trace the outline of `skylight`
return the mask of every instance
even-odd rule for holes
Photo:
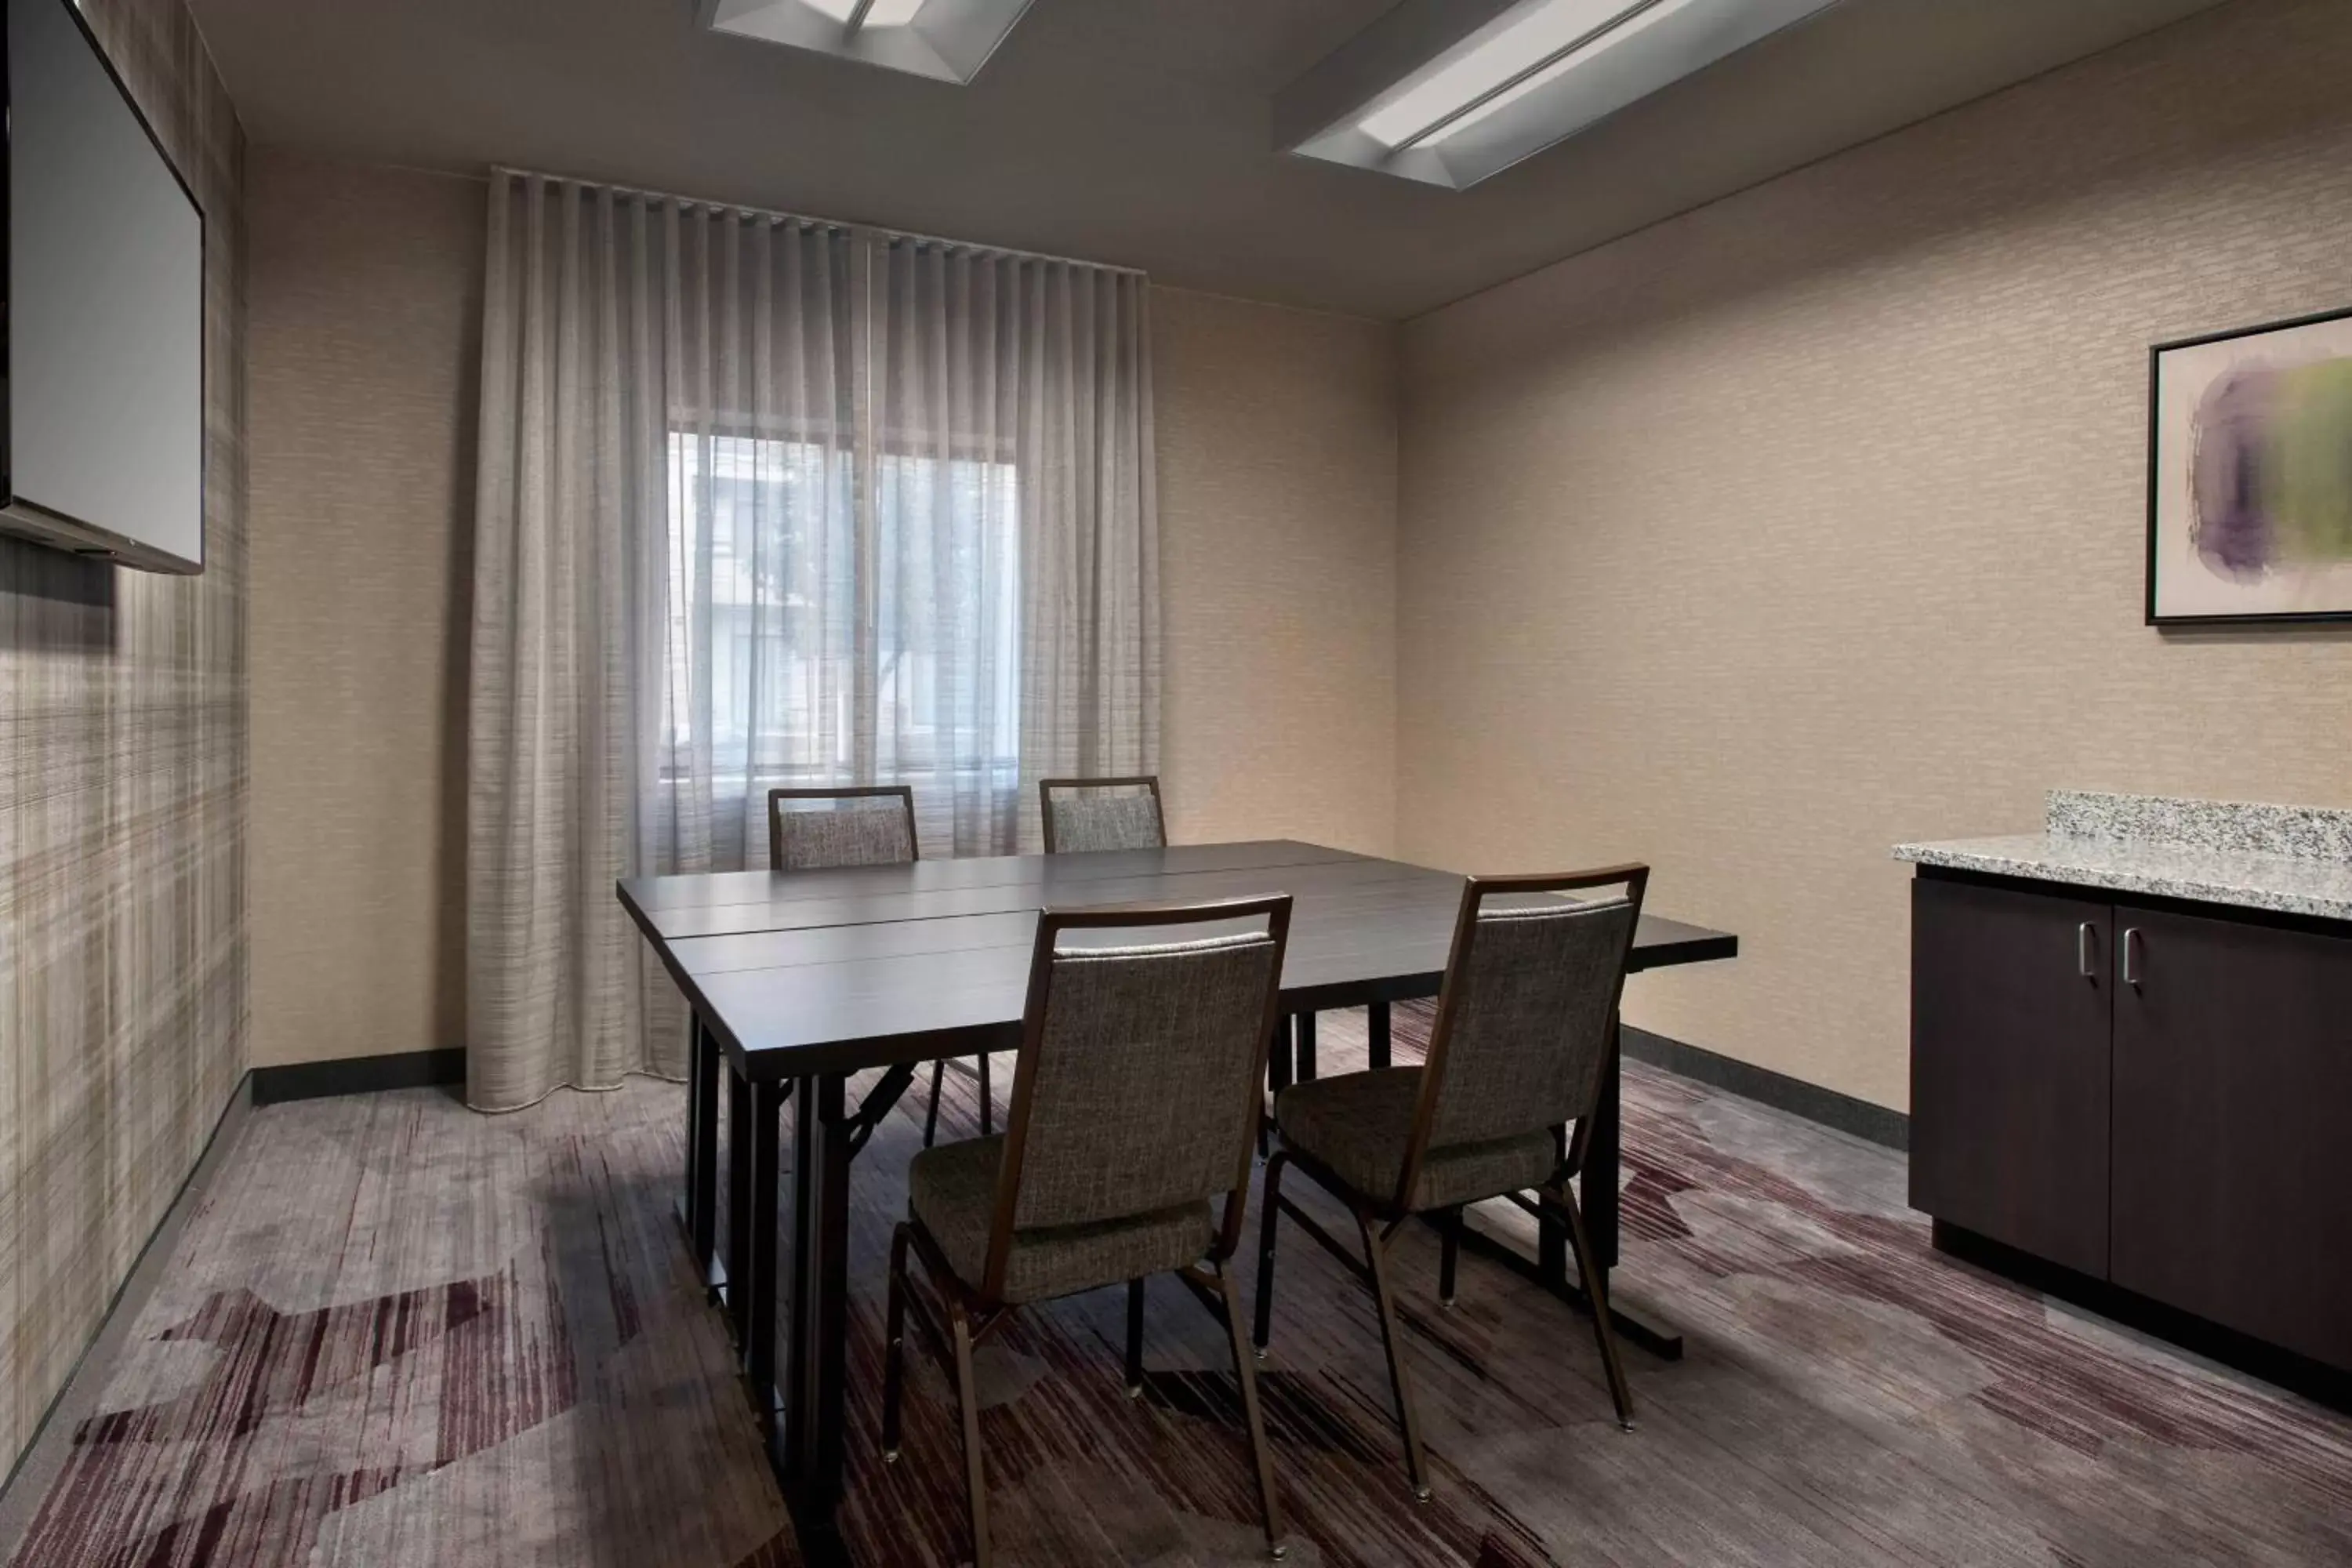
[[[1831,4],[1833,0],[1519,0],[1510,4],[1406,0],[1276,98],[1282,144],[1298,153],[1460,189],[1471,185]]]
[[[823,53],[953,82],[969,81],[1017,22],[1030,0],[699,0],[702,25],[713,31]]]

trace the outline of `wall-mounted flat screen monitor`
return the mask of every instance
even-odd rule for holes
[[[0,300],[0,331],[5,331],[5,429],[0,429],[0,527],[62,548],[152,570],[194,574],[204,567],[204,213],[70,0],[5,0],[5,300]]]

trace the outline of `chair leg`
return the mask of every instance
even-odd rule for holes
[[[981,1445],[980,1413],[973,1366],[973,1336],[969,1318],[961,1304],[950,1299],[946,1309],[950,1321],[966,1464],[969,1525],[972,1542],[974,1568],[988,1568],[992,1560],[987,1524],[984,1472]]]
[[[942,1058],[934,1062],[930,1086],[930,1099],[925,1120],[922,1143],[926,1149],[934,1146],[945,1063]]]
[[[1438,1292],[1441,1304],[1449,1309],[1455,1305],[1457,1294],[1457,1274],[1461,1231],[1465,1222],[1463,1207],[1457,1206],[1444,1213],[1440,1225],[1441,1254]]]
[[[993,1110],[989,1054],[984,1052],[978,1057],[981,1132],[982,1136],[992,1135]]]
[[[1139,1278],[1128,1282],[1126,1326],[1126,1393],[1130,1399],[1139,1399],[1143,1393],[1142,1345],[1145,1289],[1144,1280]]]
[[[1585,1222],[1577,1200],[1563,1188],[1554,1198],[1568,1218],[1570,1236],[1581,1285],[1591,1307],[1599,1349],[1621,1428],[1631,1432],[1634,1426],[1631,1395],[1617,1349],[1607,1299],[1607,1289],[1602,1272],[1597,1268]]]
[[[1221,1264],[1216,1270],[1224,1309],[1223,1314],[1235,1363],[1237,1384],[1244,1411],[1260,1497],[1265,1531],[1269,1555],[1276,1560],[1286,1556],[1286,1548],[1281,1542],[1282,1530],[1269,1448],[1251,1353],[1244,1342],[1239,1296],[1233,1274]]]
[[[1408,1470],[1416,1500],[1426,1501],[1431,1496],[1411,1385],[1403,1359],[1401,1327],[1397,1321],[1382,1245],[1375,1222],[1370,1215],[1360,1210],[1356,1215],[1365,1247],[1398,1414],[1403,1432]]]
[[[887,1279],[885,1373],[881,1434],[884,1462],[894,1463],[898,1459],[901,1442],[901,1414],[904,1377],[904,1340],[907,1283],[906,1268],[909,1237],[908,1226],[902,1222],[893,1230]]]
[[[1253,1341],[1255,1356],[1263,1360],[1269,1339],[1275,1280],[1276,1250],[1281,1174],[1288,1156],[1278,1151],[1266,1163],[1263,1185],[1261,1230]]]

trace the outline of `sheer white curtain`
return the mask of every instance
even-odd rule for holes
[[[1133,274],[902,238],[875,244],[871,288],[875,584],[884,624],[877,772],[916,786],[919,817],[937,810],[940,848],[958,854],[1004,854],[1039,847],[1036,779],[1062,774],[1139,773],[1157,769],[1159,615],[1150,387],[1143,279]],[[923,822],[925,853],[932,853],[933,824]]]
[[[764,792],[776,784],[911,783],[925,855],[1009,853],[1036,843],[1035,779],[1059,773],[1150,771],[1158,763],[1158,561],[1144,281],[1138,275],[500,173],[490,193],[471,696],[468,955],[469,1100],[485,1110],[520,1107],[560,1086],[610,1087],[627,1070],[682,1071],[679,1001],[613,898],[615,876],[739,868],[765,862]]]

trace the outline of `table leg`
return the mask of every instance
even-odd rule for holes
[[[1268,1060],[1268,1085],[1270,1091],[1277,1094],[1294,1082],[1291,1047],[1291,1019],[1288,1014],[1276,1014]]]
[[[730,1068],[727,1078],[729,1226],[723,1291],[732,1331],[739,1351],[747,1344],[753,1205],[753,1089],[747,1079]]]
[[[776,1369],[778,1204],[781,1173],[779,1140],[782,1085],[757,1081],[750,1086],[749,1234],[748,1238],[749,1273],[739,1288],[745,1298],[741,1350],[753,1405],[764,1428],[772,1428]]]
[[[1385,1001],[1375,1001],[1367,1005],[1369,1066],[1376,1069],[1390,1068],[1391,1064],[1391,1005]]]
[[[1615,1026],[1612,1021],[1611,1053],[1578,1191],[1603,1291],[1612,1297],[1611,1321],[1621,1337],[1666,1360],[1679,1360],[1685,1352],[1682,1335],[1650,1323],[1615,1301],[1608,1276],[1618,1257],[1621,1153],[1622,1083]],[[1538,1257],[1532,1261],[1514,1245],[1473,1227],[1463,1228],[1460,1246],[1513,1270],[1583,1310],[1591,1310],[1591,1300],[1580,1283],[1567,1278],[1564,1236],[1557,1221],[1538,1215]]]
[[[1580,1189],[1580,1200],[1596,1262],[1602,1270],[1613,1268],[1619,1260],[1619,1205],[1622,1141],[1622,1082],[1618,1025],[1612,1017],[1609,1054]]]
[[[1538,1260],[1540,1272],[1547,1284],[1556,1289],[1570,1282],[1567,1264],[1569,1248],[1565,1224],[1547,1210],[1538,1214]],[[1567,1153],[1567,1131],[1564,1126],[1553,1129],[1556,1161],[1565,1161]]]
[[[832,1074],[802,1082],[796,1116],[795,1245],[790,1378],[784,1415],[786,1489],[803,1553],[813,1563],[839,1560],[842,1549],[834,1517],[844,1489],[847,1305],[848,1199],[854,1131],[845,1112],[845,1076]]]
[[[719,1079],[721,1053],[715,1037],[698,1014],[691,1021],[685,1215],[692,1256],[708,1286],[715,1250]]]
[[[1611,1319],[1622,1337],[1667,1360],[1680,1360],[1685,1347],[1681,1334],[1651,1323],[1616,1304],[1608,1276],[1620,1258],[1620,1198],[1622,1184],[1622,1018],[1612,1014],[1609,1054],[1591,1143],[1587,1151],[1585,1173],[1579,1182],[1579,1196],[1602,1289],[1612,1299]]]
[[[1317,1015],[1310,1011],[1297,1015],[1293,1072],[1294,1082],[1312,1081],[1317,1076],[1316,1055],[1316,1033]]]

